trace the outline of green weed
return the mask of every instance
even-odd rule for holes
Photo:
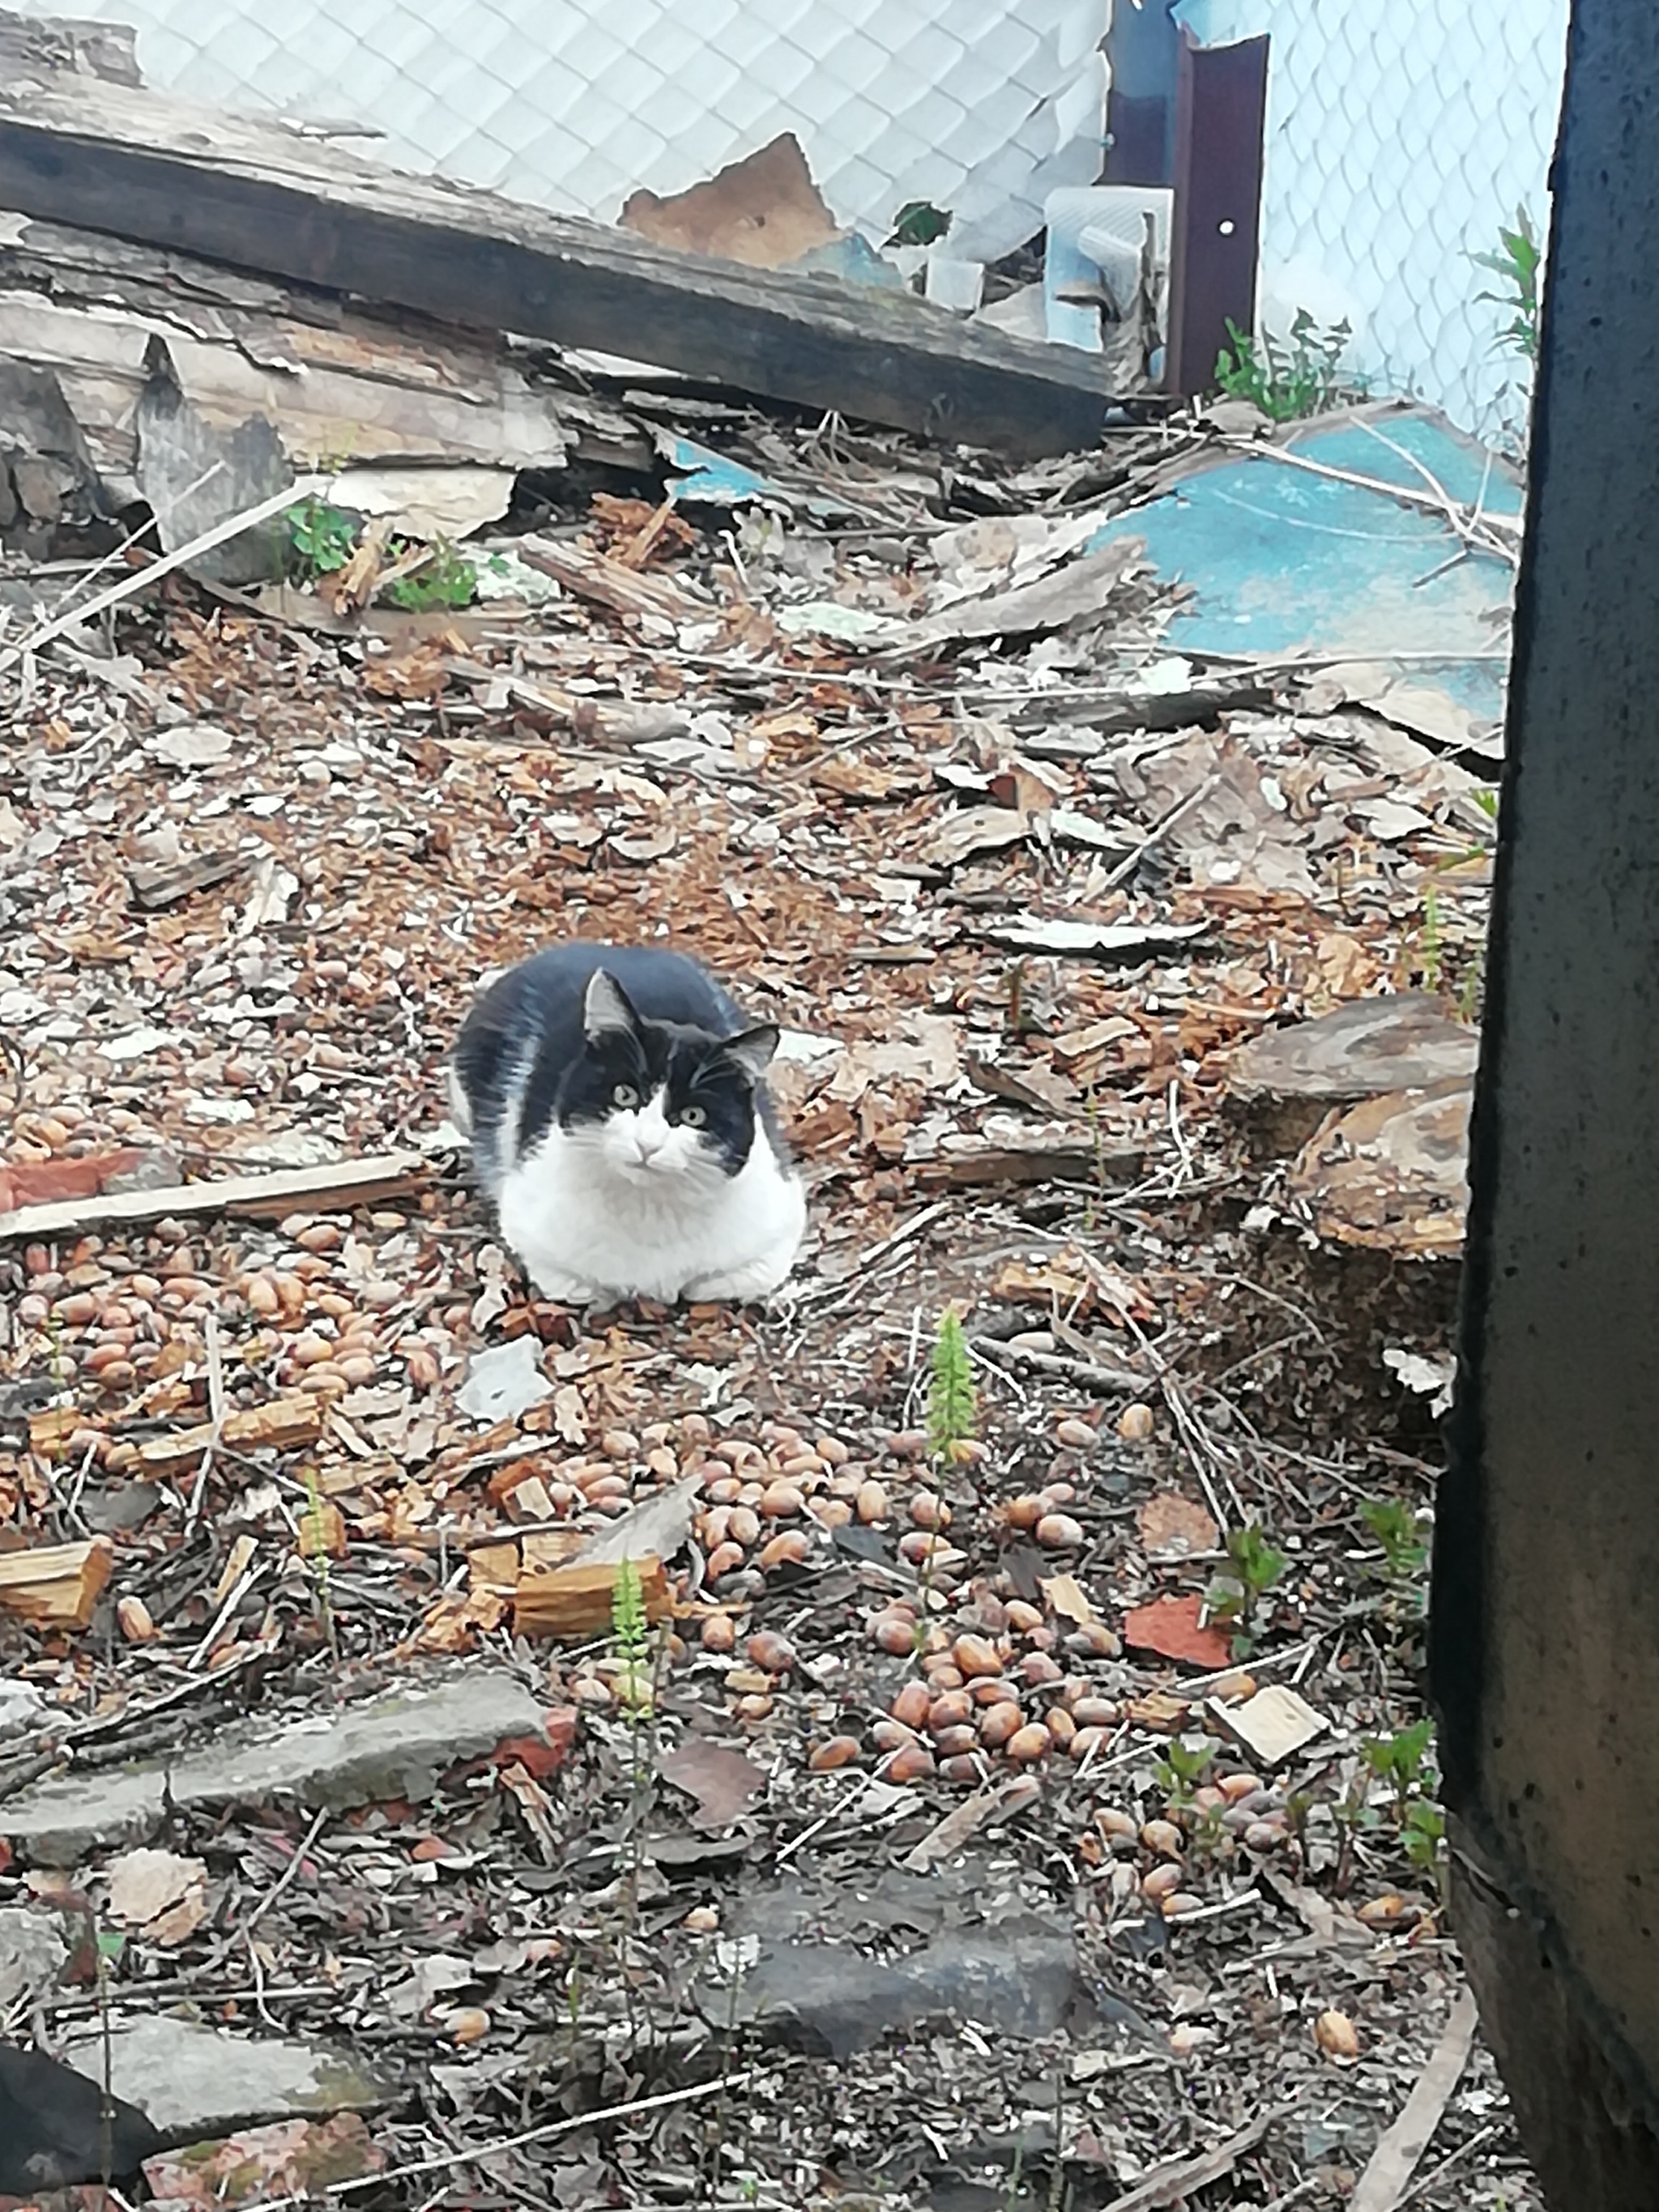
[[[1360,1506],[1361,1516],[1383,1550],[1382,1578],[1397,1588],[1413,1586],[1423,1572],[1427,1559],[1427,1547],[1415,1512],[1408,1504],[1397,1498],[1364,1500]]]
[[[1474,264],[1498,277],[1502,289],[1480,292],[1476,298],[1509,308],[1511,318],[1498,335],[1497,345],[1510,347],[1535,368],[1538,355],[1540,320],[1540,284],[1544,247],[1525,206],[1517,209],[1513,229],[1500,225],[1498,248],[1472,255]]]
[[[972,1443],[976,1433],[977,1402],[969,1357],[959,1316],[953,1307],[945,1310],[932,1353],[927,1413],[928,1452],[937,1468],[956,1465],[970,1455],[964,1447]]]
[[[1164,1756],[1155,1763],[1154,1773],[1172,1811],[1184,1811],[1191,1808],[1194,1793],[1213,1759],[1215,1746],[1208,1741],[1185,1740],[1178,1736],[1170,1738]]]
[[[1418,1793],[1431,1788],[1437,1777],[1426,1757],[1434,1724],[1428,1717],[1386,1737],[1364,1739],[1360,1748],[1366,1765],[1374,1777],[1389,1784],[1395,1790],[1397,1811],[1402,1822],[1407,1805]]]
[[[1262,1601],[1279,1583],[1287,1564],[1286,1556],[1270,1544],[1258,1527],[1251,1525],[1230,1532],[1224,1542],[1230,1566],[1212,1581],[1204,1599],[1206,1613],[1212,1620],[1231,1626],[1231,1650],[1234,1660],[1244,1659],[1256,1647],[1260,1612]]]
[[[343,568],[356,549],[359,526],[358,519],[313,495],[289,510],[286,519],[290,545],[299,580],[307,582]]]
[[[1364,398],[1364,380],[1341,375],[1340,362],[1352,334],[1346,319],[1322,329],[1306,309],[1297,309],[1285,339],[1264,330],[1259,340],[1225,319],[1230,344],[1218,356],[1214,380],[1222,394],[1250,401],[1273,422],[1288,422],[1324,413],[1345,399]]]
[[[476,571],[447,540],[439,539],[432,545],[427,558],[408,574],[392,580],[380,594],[389,605],[410,613],[460,608],[471,605],[476,595]],[[410,548],[392,548],[394,561],[405,557]]]

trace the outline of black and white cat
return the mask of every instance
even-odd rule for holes
[[[499,977],[474,1005],[450,1056],[449,1090],[453,1119],[470,1140],[481,1181],[497,1206],[501,1234],[544,1296],[574,1304],[626,1296],[738,1301],[767,1296],[787,1279],[806,1224],[804,1188],[778,1127],[762,1079],[779,1041],[775,1026],[750,1025],[724,991],[690,957],[662,949],[573,942],[550,948]]]

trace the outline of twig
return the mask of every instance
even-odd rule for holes
[[[193,1534],[201,1512],[214,1457],[222,1439],[227,1409],[222,1347],[216,1314],[210,1310],[205,1318],[204,1332],[210,1431],[202,1455],[185,1517],[185,1534],[187,1540]]]
[[[308,475],[298,478],[286,489],[228,519],[156,561],[136,571],[78,606],[50,619],[0,656],[0,669],[9,669],[30,654],[100,613],[131,598],[194,559],[311,497],[321,495],[332,487],[332,477]]]
[[[1212,775],[1173,806],[1107,874],[1103,889],[1108,890],[1117,887],[1132,873],[1143,857],[1189,811],[1197,806],[1217,789],[1223,780],[1219,771]]]
[[[306,1856],[315,1842],[328,1817],[328,1807],[323,1807],[317,1811],[304,1837],[295,1850],[289,1864],[244,1923],[243,1934],[248,1936],[295,1879]]]
[[[1449,517],[1449,496],[1441,487],[1438,496],[1319,462],[1289,449],[1244,439],[1224,437],[1219,441],[1234,450],[1311,472],[1327,479],[1349,484],[1435,514],[1443,520],[1451,520],[1451,526],[1458,536],[1469,538],[1469,525]],[[1498,539],[1488,542],[1484,537],[1475,540],[1481,550],[1513,565],[1518,561],[1518,550]],[[1495,532],[1500,528],[1518,540],[1522,526],[1519,518],[1487,519],[1486,527]]]
[[[1273,2124],[1297,2108],[1292,2101],[1268,2108],[1245,2127],[1210,2150],[1167,2161],[1155,2168],[1132,2189],[1111,2201],[1105,2212],[1155,2212],[1182,2203],[1200,2188],[1228,2174],[1244,2154],[1259,2143]]]
[[[1449,2169],[1459,2163],[1478,2148],[1499,2132],[1498,2123],[1487,2123],[1477,2130],[1465,2142],[1428,2172],[1414,2182],[1401,2202],[1405,2203],[1435,2187]]]
[[[1082,1384],[1103,1392],[1127,1392],[1139,1396],[1148,1389],[1147,1378],[1126,1369],[1098,1362],[1007,1344],[995,1339],[977,1336],[970,1340],[970,1348],[994,1364],[1005,1363]]]
[[[857,1279],[866,1280],[871,1270],[894,1250],[914,1237],[950,1210],[952,1201],[943,1198],[926,1206],[859,1256]],[[799,1293],[793,1303],[804,1306],[825,1297],[839,1295],[849,1287],[843,1279],[808,1287]]]
[[[470,2145],[374,2173],[326,2184],[318,2191],[257,2199],[243,2208],[243,2212],[289,2212],[289,2209],[314,2204],[319,2196],[333,2200],[360,2191],[498,2156],[523,2147],[632,2117],[672,2107],[747,2086],[757,2069],[751,2069],[683,2088],[664,2092],[544,2124],[489,2143]]]

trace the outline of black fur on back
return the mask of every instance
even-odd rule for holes
[[[703,1134],[732,1176],[750,1155],[757,1116],[775,1147],[783,1149],[767,1097],[719,1043],[753,1027],[720,987],[692,958],[665,949],[574,941],[548,949],[502,975],[473,1006],[454,1048],[451,1063],[471,1111],[473,1147],[487,1182],[495,1182],[556,1121],[562,1127],[604,1121],[613,1109],[615,1086],[626,1084],[645,1098],[665,1085],[669,1115],[694,1102],[706,1115]],[[592,976],[601,969],[619,987],[637,1018],[630,1028],[589,1039],[584,1025],[584,996]]]

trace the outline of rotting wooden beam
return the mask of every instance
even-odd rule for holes
[[[665,250],[626,231],[551,213],[448,182],[404,176],[269,120],[239,117],[90,77],[52,73],[38,82],[0,85],[0,206],[470,325],[626,356],[769,397],[947,440],[1029,457],[1093,445],[1114,398],[1113,373],[1099,357],[963,322],[907,292],[854,287],[827,275],[760,270]]]

